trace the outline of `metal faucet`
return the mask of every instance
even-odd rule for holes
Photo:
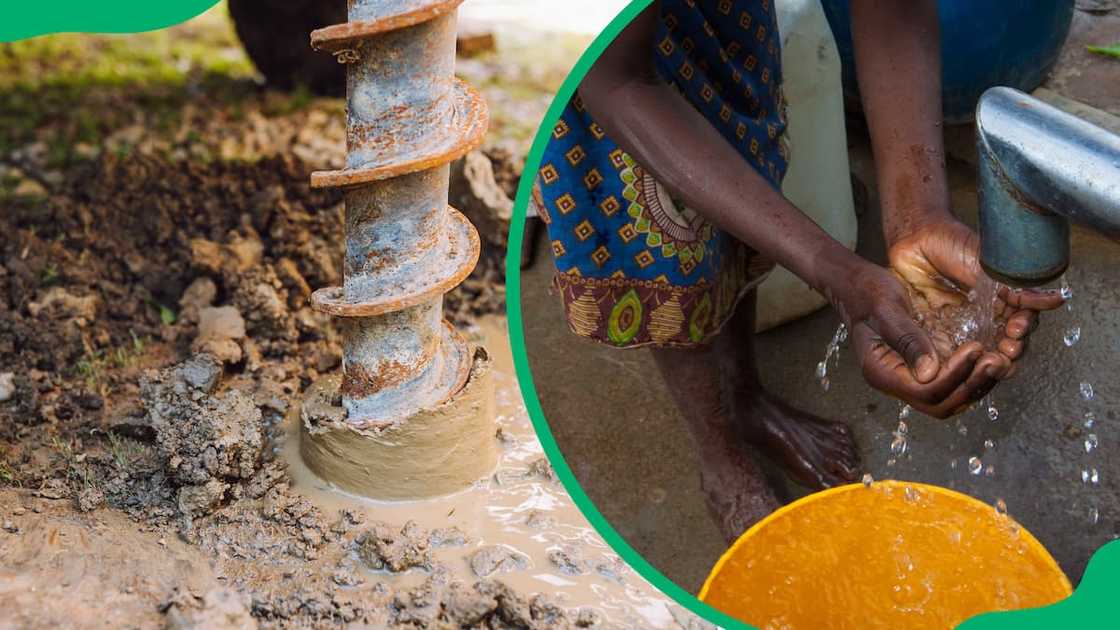
[[[1120,239],[1120,137],[1014,89],[997,86],[985,92],[977,107],[976,118],[979,153],[979,229],[981,240],[981,265],[991,278],[1014,286],[1035,287],[1058,279],[1068,267],[1070,256],[1070,221],[1082,224],[1112,239]]]

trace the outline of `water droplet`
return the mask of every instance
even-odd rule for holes
[[[900,420],[897,427],[896,432],[897,434],[906,435],[908,434],[908,426],[906,422]]]
[[[901,407],[898,415],[898,419],[901,420],[905,419],[909,417],[912,411],[912,407],[907,404]]]
[[[994,505],[997,515],[1003,516],[1007,516],[1007,507],[1006,503],[1003,498],[998,498]]]
[[[1063,340],[1067,347],[1071,347],[1079,341],[1081,336],[1081,330],[1080,326],[1074,326],[1066,330]]]
[[[897,460],[896,459],[892,457],[887,460],[886,464],[888,467],[892,467],[896,464]]]
[[[994,465],[988,464],[985,468],[984,472],[985,476],[992,477],[995,475]]]
[[[1082,470],[1081,473],[1081,479],[1083,483],[1088,483],[1090,475],[1089,471],[1087,470]]]
[[[830,380],[826,377],[821,379],[820,383],[822,388],[825,392],[829,391],[830,387]]]
[[[816,379],[825,379],[827,375],[827,363],[824,361],[818,363],[816,371]]]
[[[1094,525],[1098,523],[1100,514],[1098,508],[1095,506],[1090,506],[1089,517],[1090,523]]]
[[[963,424],[959,424],[958,428],[957,429],[959,434],[963,436],[967,436],[968,432],[968,430],[967,426]]]
[[[905,453],[907,448],[907,441],[905,437],[900,435],[895,435],[890,446],[890,453],[896,457]]]
[[[1073,296],[1073,291],[1064,275],[1061,279],[1061,283],[1060,294],[1063,299],[1069,301]]]
[[[1094,399],[1094,394],[1093,387],[1090,383],[1086,382],[1082,382],[1080,385],[1080,393],[1083,399],[1087,401]]]
[[[982,472],[983,465],[982,461],[977,457],[974,456],[969,458],[968,464],[969,472],[974,475],[978,475]]]
[[[871,487],[874,480],[870,473],[865,473],[862,477],[862,482],[865,487]]]
[[[993,448],[994,448],[994,441],[991,439],[986,439],[984,443],[984,447],[989,450]]]
[[[919,497],[918,491],[914,488],[910,486],[906,486],[904,490],[905,499],[909,502],[913,503],[918,501]]]
[[[999,417],[999,412],[994,403],[989,401],[987,409],[987,413],[990,421],[997,421]]]
[[[1096,419],[1094,412],[1089,411],[1084,414],[1084,427],[1090,430],[1094,426]]]
[[[952,469],[956,469],[958,464],[958,461],[955,457],[950,463],[950,468]]]
[[[1098,436],[1094,433],[1089,433],[1085,441],[1084,445],[1086,453],[1090,453],[1098,447],[1099,443]]]
[[[1097,469],[1093,468],[1090,472],[1090,476],[1089,478],[1090,482],[1094,485],[1099,485],[1099,473]]]

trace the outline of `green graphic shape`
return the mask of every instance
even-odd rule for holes
[[[4,15],[0,22],[0,42],[8,42],[46,34],[66,32],[99,33],[131,33],[161,29],[177,24],[197,16],[217,4],[219,0],[99,0],[54,0],[49,2],[12,0],[3,10]]]
[[[509,237],[506,264],[508,329],[519,386],[536,433],[557,475],[579,509],[602,538],[644,579],[686,609],[708,621],[728,629],[758,630],[707,605],[666,577],[630,546],[605,518],[583,490],[563,456],[546,420],[533,380],[526,350],[521,304],[520,261],[528,206],[535,173],[539,170],[550,133],[588,70],[623,28],[639,13],[651,4],[653,0],[632,0],[589,45],[559,89],[534,138],[518,189]],[[1091,560],[1080,588],[1068,599],[1046,608],[1021,611],[983,614],[958,626],[965,630],[1007,630],[1065,628],[1089,629],[1118,627],[1115,617],[1107,614],[1105,600],[1111,585],[1120,583],[1120,540],[1102,547]]]
[[[1109,609],[1116,611],[1115,606],[1120,607],[1115,600],[1117,579],[1120,575],[1120,541],[1112,541],[1096,551],[1092,557],[1074,594],[1062,601],[1047,607],[1007,612],[981,614],[959,625],[959,630],[1045,630],[1060,628],[1082,630],[1111,629],[1120,626],[1120,619],[1115,612],[1108,614]]]

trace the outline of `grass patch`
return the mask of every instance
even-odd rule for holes
[[[1120,59],[1120,41],[1110,46],[1101,46],[1091,45],[1087,46],[1088,52]]]
[[[6,152],[40,140],[47,145],[47,164],[52,168],[62,168],[73,162],[73,146],[79,143],[96,145],[116,129],[135,123],[169,125],[180,118],[179,111],[186,102],[205,94],[207,101],[222,103],[239,99],[254,88],[255,71],[238,42],[224,2],[199,17],[172,28],[127,35],[54,34],[0,45],[0,151]]]
[[[108,435],[109,445],[109,452],[114,462],[119,469],[124,470],[130,469],[133,463],[145,455],[147,451],[146,447],[142,444],[126,437],[121,437],[111,431]]]

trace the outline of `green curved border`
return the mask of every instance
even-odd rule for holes
[[[547,423],[535,386],[526,351],[521,303],[520,253],[522,249],[527,208],[530,200],[534,173],[539,169],[551,130],[590,67],[627,23],[650,4],[653,0],[632,0],[593,41],[560,87],[544,118],[532,144],[518,189],[510,231],[506,263],[508,328],[517,378],[531,420],[545,452],[564,487],[594,528],[616,552],[646,580],[688,610],[706,620],[726,628],[758,630],[705,604],[662,574],[629,545],[604,517],[583,490],[564,458]],[[966,621],[960,627],[969,630],[999,630],[1065,627],[1093,628],[1120,627],[1120,621],[1105,618],[1113,584],[1120,582],[1120,540],[1104,546],[1094,554],[1079,587],[1072,597],[1046,608],[983,614]]]
[[[220,0],[8,0],[9,6],[4,7],[0,23],[0,42],[8,42],[48,34],[64,32],[105,33],[121,34],[155,30],[172,26],[197,16],[217,4]]]

